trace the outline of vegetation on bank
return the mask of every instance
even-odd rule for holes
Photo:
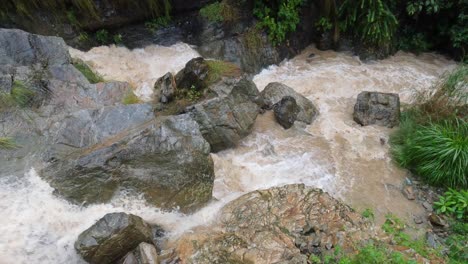
[[[253,14],[259,21],[258,25],[267,30],[270,39],[275,45],[285,41],[288,34],[294,32],[300,21],[300,13],[302,9],[318,3],[320,15],[315,24],[319,33],[329,32],[336,46],[341,34],[353,38],[356,44],[376,50],[384,49],[387,53],[391,50],[400,49],[417,52],[427,51],[431,49],[436,49],[450,52],[459,59],[465,58],[468,42],[468,3],[464,0],[436,0],[432,1],[418,0],[405,1],[399,0],[395,1],[387,0],[346,0],[342,1],[330,0],[313,1],[305,0],[260,0],[255,2]]]
[[[4,110],[9,109],[13,107],[18,107],[22,108],[30,106],[32,103],[36,94],[34,91],[27,87],[27,86],[24,82],[19,80],[15,80],[9,93],[4,92],[0,92],[0,110]]]
[[[391,136],[392,154],[396,162],[401,166],[409,169],[431,184],[450,187],[468,188],[468,121],[467,117],[468,97],[468,66],[463,65],[444,77],[433,90],[417,94],[417,99],[420,103],[403,112],[399,129]]]
[[[132,91],[133,92],[130,92],[122,99],[122,103],[125,105],[137,104],[141,102],[137,95]]]
[[[238,17],[237,10],[231,6],[225,0],[220,2],[215,2],[204,7],[200,9],[200,15],[211,22],[227,22],[235,20]]]

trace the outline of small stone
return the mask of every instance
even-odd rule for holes
[[[414,222],[417,224],[422,224],[423,222],[423,218],[419,216],[415,216],[414,218]]]
[[[433,213],[429,215],[429,218],[428,218],[432,225],[440,226],[444,227],[448,226],[447,222],[440,216],[434,213]]]
[[[426,201],[422,203],[423,207],[427,210],[426,211],[432,212],[433,211],[432,206],[431,204]]]
[[[414,191],[412,186],[405,186],[403,189],[403,193],[405,197],[409,200],[415,200],[415,196]]]
[[[381,145],[385,145],[386,144],[386,140],[384,138],[380,138],[380,141]]]

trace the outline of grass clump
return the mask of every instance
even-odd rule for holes
[[[436,84],[435,89],[417,94],[416,98],[421,104],[416,105],[402,113],[400,127],[390,138],[392,156],[397,164],[410,170],[424,179],[429,183],[442,186],[468,188],[468,122],[467,118],[468,96],[468,66],[461,66],[449,74],[443,76],[440,81]]]
[[[458,264],[467,263],[468,259],[468,223],[459,221],[451,222],[450,226],[451,232],[450,236],[446,239],[445,243],[449,250],[447,254],[449,258],[449,264]]]
[[[160,17],[154,18],[146,22],[145,23],[145,27],[152,32],[154,32],[161,28],[167,27],[169,24],[171,20],[172,19],[168,16],[162,16]]]
[[[27,88],[25,84],[21,81],[18,80],[14,80],[10,95],[11,96],[11,100],[17,105],[21,107],[26,107],[30,105],[33,100],[35,96],[35,92]]]
[[[88,65],[84,62],[80,60],[74,60],[73,63],[74,67],[82,73],[85,77],[91,84],[95,84],[100,82],[104,82],[104,79],[98,74],[94,73]]]
[[[10,150],[13,149],[17,148],[17,145],[13,139],[8,137],[0,137],[0,149]]]
[[[140,99],[136,96],[134,92],[130,92],[122,99],[122,103],[125,105],[137,104],[140,103]]]
[[[207,84],[212,84],[218,81],[223,77],[236,77],[241,75],[241,71],[239,67],[233,63],[229,62],[222,61],[216,60],[207,60],[206,62],[208,66],[209,70]]]

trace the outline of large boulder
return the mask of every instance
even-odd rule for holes
[[[202,57],[198,57],[193,59],[186,63],[185,67],[180,71],[176,74],[175,79],[176,84],[179,89],[190,89],[193,87],[198,90],[203,90],[207,85],[206,83],[208,79],[209,73],[209,67],[206,61]]]
[[[283,128],[288,129],[293,126],[299,112],[299,108],[294,98],[290,96],[286,96],[282,98],[280,102],[276,103],[273,107],[275,117],[277,121]]]
[[[73,124],[73,130],[59,129],[62,133],[68,131],[73,133],[69,138],[63,135],[58,137],[57,145],[76,144],[89,143],[79,148],[67,151],[60,148],[48,156],[49,164],[40,174],[62,195],[72,202],[85,203],[107,202],[119,190],[124,189],[137,194],[143,194],[148,202],[162,208],[173,208],[178,207],[185,212],[194,210],[210,200],[212,191],[214,176],[213,162],[210,156],[210,146],[200,133],[198,124],[187,115],[172,116],[157,118],[149,118],[138,125],[131,126],[124,114],[117,112],[115,118],[112,111],[104,117],[82,114],[72,117],[69,127]],[[119,122],[119,116],[124,117],[128,126],[124,128]],[[86,137],[79,137],[84,130]]]
[[[210,91],[216,95],[216,97],[203,101],[193,106],[187,108],[187,111],[194,120],[199,124],[201,133],[206,140],[210,143],[212,151],[217,152],[232,147],[236,146],[239,141],[251,132],[259,111],[258,107],[253,101],[258,92],[257,88],[253,82],[244,78],[238,79],[232,78],[228,78],[210,87]]]
[[[274,82],[267,85],[264,90],[260,94],[258,100],[259,105],[264,109],[272,109],[274,105],[281,101],[285,96],[289,96],[295,99],[296,102],[299,109],[297,116],[297,120],[305,123],[310,124],[314,121],[317,116],[319,112],[317,108],[311,101],[300,94],[290,87],[280,83]]]
[[[163,103],[168,103],[173,100],[176,94],[176,86],[175,79],[172,73],[168,72],[157,80],[154,86],[157,101]]]
[[[75,248],[80,255],[88,262],[92,264],[103,264],[114,263],[121,258],[128,252],[132,250],[143,242],[151,243],[152,235],[150,226],[139,217],[131,214],[121,213],[111,213],[106,215],[89,228],[80,234],[75,244]]]
[[[399,125],[400,113],[400,102],[398,94],[389,93],[371,92],[365,91],[358,94],[356,105],[355,103],[353,117],[356,122],[363,126],[372,125],[374,124],[382,126],[393,127]]]
[[[320,190],[302,185],[289,185],[249,193],[227,204],[219,213],[219,220],[207,230],[198,230],[191,234],[184,235],[179,241],[176,258],[180,258],[183,263],[253,263],[257,264],[278,263],[306,263],[307,257],[312,254],[323,255],[330,254],[338,246],[347,251],[372,236],[373,229],[370,223],[349,207]]]

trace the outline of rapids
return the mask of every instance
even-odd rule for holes
[[[401,52],[385,60],[365,63],[350,55],[331,51],[318,51],[312,46],[298,56],[277,66],[270,66],[253,78],[260,91],[270,82],[277,81],[290,86],[310,99],[319,107],[320,115],[312,125],[297,124],[289,130],[285,130],[275,123],[272,113],[267,113],[259,116],[252,134],[245,138],[237,148],[213,154],[216,178],[213,195],[215,200],[193,215],[186,215],[176,212],[162,212],[156,208],[146,205],[140,197],[130,197],[123,194],[113,199],[111,203],[84,207],[73,205],[53,195],[53,189],[37,175],[33,168],[23,176],[0,177],[0,263],[83,263],[72,247],[77,235],[108,212],[123,211],[139,215],[149,222],[160,224],[170,231],[173,239],[199,225],[208,225],[223,205],[247,192],[284,184],[301,183],[322,188],[334,196],[342,199],[359,211],[369,207],[375,210],[378,224],[382,222],[384,214],[391,212],[404,219],[411,220],[413,214],[420,214],[424,211],[419,205],[404,198],[399,189],[407,173],[393,164],[389,156],[388,139],[391,129],[373,126],[361,127],[352,120],[353,107],[358,92],[366,90],[399,93],[403,105],[411,102],[411,95],[415,90],[428,89],[440,74],[456,66],[454,62],[434,54],[415,55]],[[140,98],[146,99],[150,98],[152,85],[157,78],[169,71],[176,72],[198,53],[186,44],[177,44],[170,47],[150,46],[143,49],[130,50],[115,46],[95,48],[86,53],[71,49],[72,56],[83,59],[105,78],[131,82]]]

